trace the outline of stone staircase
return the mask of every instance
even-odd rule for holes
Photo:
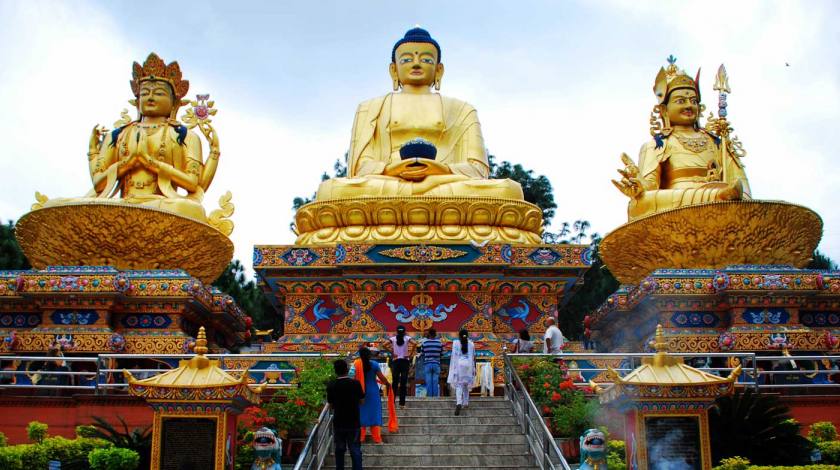
[[[372,444],[368,435],[368,442],[362,445],[364,469],[433,469],[437,468],[458,469],[532,469],[537,468],[527,446],[526,439],[515,419],[510,402],[503,398],[471,398],[469,409],[463,409],[460,416],[454,416],[454,399],[450,397],[442,398],[417,398],[409,397],[404,410],[397,409],[400,427],[398,434],[391,434],[383,427],[384,444]],[[331,469],[336,468],[332,449],[323,468]],[[352,469],[349,452],[345,457],[345,469]],[[383,409],[383,417],[387,417],[387,409]]]

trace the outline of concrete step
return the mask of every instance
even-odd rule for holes
[[[439,424],[426,423],[422,424],[400,424],[399,429],[399,434],[412,435],[425,435],[447,433],[461,432],[469,434],[496,433],[514,432],[519,430],[519,427],[511,423],[498,423],[484,424],[464,423],[457,426],[445,424]]]
[[[413,445],[416,444],[447,444],[458,445],[491,444],[502,442],[509,444],[525,445],[527,442],[525,436],[519,432],[519,427],[512,429],[508,429],[502,432],[458,433],[451,430],[430,435],[428,434],[407,434],[403,432],[396,434],[383,433],[383,439],[386,444]]]
[[[412,456],[421,455],[454,454],[471,454],[475,455],[492,454],[521,455],[527,455],[529,451],[526,443],[513,444],[505,442],[497,443],[437,443],[433,444],[428,441],[426,443],[418,444],[391,443],[377,444],[368,443],[363,445],[363,455],[408,455]]]
[[[408,408],[402,409],[396,408],[397,416],[401,419],[404,417],[441,417],[454,416],[455,405],[447,408]],[[505,408],[497,407],[490,408],[481,406],[472,406],[461,410],[461,414],[474,417],[499,416],[513,416],[513,410],[509,407]],[[387,409],[383,409],[383,416],[387,416]]]
[[[478,425],[479,424],[506,424],[513,425],[515,420],[512,414],[507,415],[487,416],[472,416],[473,409],[462,413],[458,416],[451,415],[439,416],[399,416],[399,426],[421,424],[457,427],[466,424]]]
[[[423,469],[468,470],[476,470],[476,468],[499,470],[534,470],[540,468],[533,465],[515,466],[498,465],[490,463],[478,467],[471,465],[460,466],[443,464],[439,465],[429,465],[423,466]],[[365,470],[418,470],[417,467],[409,466],[388,466],[370,465],[363,457],[363,466]],[[331,464],[322,466],[321,469],[330,470],[337,468],[331,460]],[[346,460],[345,465],[345,469],[352,469],[350,462]]]
[[[364,453],[367,448],[363,448],[363,457],[364,467],[368,469],[368,465],[395,468],[399,466],[418,468],[426,468],[443,465],[456,466],[470,466],[474,468],[484,468],[488,464],[511,467],[518,467],[534,465],[533,459],[530,455],[522,454],[513,455],[509,454],[488,453],[484,454],[464,453],[458,453],[448,454],[440,453],[421,455],[373,455]],[[328,466],[335,466],[334,455],[329,455],[324,463]],[[349,455],[345,455],[345,463],[350,464]]]

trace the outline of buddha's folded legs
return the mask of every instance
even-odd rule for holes
[[[463,175],[435,175],[426,177],[423,181],[413,182],[407,181],[400,178],[382,175],[372,175],[360,178],[335,178],[327,180],[320,184],[315,200],[339,199],[366,196],[394,196],[398,197],[413,196],[457,197],[488,197],[523,200],[523,193],[520,185],[512,180],[493,180],[473,179]]]
[[[666,210],[709,202],[741,199],[742,192],[740,184],[708,183],[695,188],[665,189],[646,191],[638,198],[631,201],[628,210],[630,220]]]

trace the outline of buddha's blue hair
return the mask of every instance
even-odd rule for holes
[[[416,27],[407,31],[404,37],[397,41],[392,50],[392,63],[396,63],[396,51],[399,46],[405,43],[426,43],[431,44],[436,48],[438,56],[437,60],[439,64],[441,61],[441,49],[438,43],[431,37],[429,32],[424,29]]]
[[[655,147],[657,149],[662,148],[664,145],[664,136],[660,133],[658,133],[654,135]]]
[[[179,145],[184,145],[185,140],[188,132],[188,130],[185,126],[181,125],[179,125],[175,127],[175,129],[178,134],[178,136],[177,141]]]

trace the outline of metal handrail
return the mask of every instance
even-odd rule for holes
[[[330,406],[326,403],[321,412],[317,421],[310,432],[304,447],[299,457],[294,466],[294,470],[308,469],[320,469],[329,451],[329,447],[333,439],[333,430],[332,423],[333,415],[330,411]]]
[[[529,449],[535,458],[538,466],[544,470],[548,468],[553,470],[559,468],[566,470],[570,470],[570,467],[544,421],[541,414],[534,403],[515,369],[511,364],[509,356],[505,353],[504,358],[506,380],[504,385],[506,397],[511,401],[517,419],[520,423],[525,434]],[[540,424],[533,426],[534,418]]]

